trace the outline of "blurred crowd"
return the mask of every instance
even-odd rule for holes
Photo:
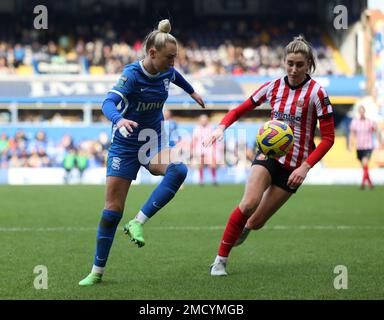
[[[331,48],[324,44],[321,30],[317,27],[308,22],[300,21],[300,28],[295,21],[263,21],[244,19],[213,20],[203,24],[197,23],[192,27],[184,26],[178,29],[176,25],[172,32],[179,41],[179,55],[176,67],[186,74],[208,75],[217,74],[251,74],[263,76],[276,76],[282,73],[282,66],[283,48],[292,39],[293,35],[303,34],[314,46],[316,50],[318,61],[317,75],[338,73],[332,54]],[[20,30],[17,37],[10,39],[0,38],[0,74],[7,74],[16,73],[24,67],[28,67],[36,73],[54,72],[71,73],[92,73],[113,74],[120,73],[123,66],[143,57],[143,40],[149,29],[139,25],[134,29],[119,29],[110,22],[105,22],[102,26],[77,25],[75,30],[64,33],[52,33],[48,36],[34,29],[24,29]]]
[[[46,135],[45,131],[41,130],[34,135],[23,130],[19,130],[12,136],[8,136],[3,132],[0,136],[0,168],[16,168],[23,167],[32,168],[55,167],[63,167],[68,157],[83,161],[85,157],[87,167],[97,167],[104,166],[106,156],[109,145],[109,137],[107,133],[101,132],[96,140],[85,140],[75,144],[73,137],[68,134],[64,135],[59,141],[54,141]]]
[[[83,171],[88,168],[104,167],[106,163],[108,149],[110,144],[110,136],[105,131],[101,131],[96,139],[92,139],[75,142],[73,137],[67,133],[58,140],[53,139],[47,135],[43,129],[34,134],[24,130],[17,130],[14,135],[8,136],[3,131],[0,135],[0,169],[17,168],[40,168],[59,167],[70,170],[76,167]],[[253,158],[253,146],[248,148],[245,140],[230,137],[223,142],[216,145],[212,148],[203,148],[200,140],[214,128],[207,120],[202,119],[196,124],[192,134],[186,135],[179,135],[177,126],[173,127],[172,131],[176,130],[176,132],[170,132],[170,140],[174,141],[170,145],[179,149],[182,158],[184,162],[192,167],[209,166],[209,167],[216,166],[226,167],[239,166],[246,167]]]

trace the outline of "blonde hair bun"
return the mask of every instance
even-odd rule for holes
[[[171,29],[171,25],[169,20],[167,19],[163,19],[165,20],[161,20],[158,25],[158,29],[160,32],[169,33],[170,33]]]

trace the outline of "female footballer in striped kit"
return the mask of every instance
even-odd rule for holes
[[[358,109],[359,115],[358,117],[353,119],[350,125],[350,134],[348,144],[349,150],[352,150],[353,146],[355,146],[358,160],[361,164],[363,171],[362,181],[360,187],[363,190],[365,186],[366,181],[370,189],[373,189],[373,184],[370,178],[369,171],[369,167],[368,167],[372,152],[374,148],[373,136],[376,132],[378,141],[380,141],[380,135],[378,130],[377,125],[373,120],[367,118],[365,114],[366,112],[365,108],[361,105]]]
[[[226,265],[229,254],[233,246],[238,245],[243,242],[251,230],[261,229],[265,223],[291,196],[303,182],[308,172],[328,151],[334,143],[334,123],[331,105],[327,93],[310,75],[316,68],[315,60],[311,46],[303,37],[298,36],[286,46],[284,54],[284,65],[286,73],[284,77],[265,83],[248,99],[227,114],[213,134],[204,141],[204,145],[210,146],[214,141],[223,139],[225,129],[240,118],[243,114],[268,101],[272,109],[270,118],[282,120],[291,126],[294,136],[294,146],[288,154],[279,158],[268,158],[261,153],[257,153],[252,165],[250,173],[242,200],[229,217],[219,248],[216,258],[211,266],[211,276],[227,276]],[[314,139],[314,133],[318,119],[320,124],[321,140],[319,145],[315,148]]]

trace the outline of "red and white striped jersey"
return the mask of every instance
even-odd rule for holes
[[[377,131],[377,127],[376,123],[372,120],[365,118],[366,119],[356,118],[352,120],[350,127],[351,132],[355,135],[356,150],[370,150],[374,149],[373,137],[373,133]]]
[[[308,76],[306,80],[298,86],[292,87],[288,82],[287,76],[263,84],[251,97],[255,104],[258,105],[268,101],[271,107],[271,119],[275,119],[282,120],[290,126],[294,135],[294,146],[288,154],[278,159],[284,166],[291,169],[299,167],[301,164],[315,148],[314,139],[314,135],[318,119],[333,112],[329,98],[326,92],[318,83]]]
[[[194,156],[208,155],[212,154],[213,148],[214,150],[214,145],[210,147],[203,147],[203,142],[205,138],[211,135],[214,130],[214,127],[210,124],[209,124],[204,127],[205,126],[199,125],[193,129],[192,140],[193,152]]]

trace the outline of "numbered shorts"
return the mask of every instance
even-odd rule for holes
[[[296,193],[298,188],[292,188],[287,185],[288,179],[293,170],[288,170],[276,160],[273,158],[269,158],[267,157],[259,151],[258,151],[252,165],[260,165],[266,168],[269,172],[271,176],[272,180],[272,184],[277,186],[290,193]]]

